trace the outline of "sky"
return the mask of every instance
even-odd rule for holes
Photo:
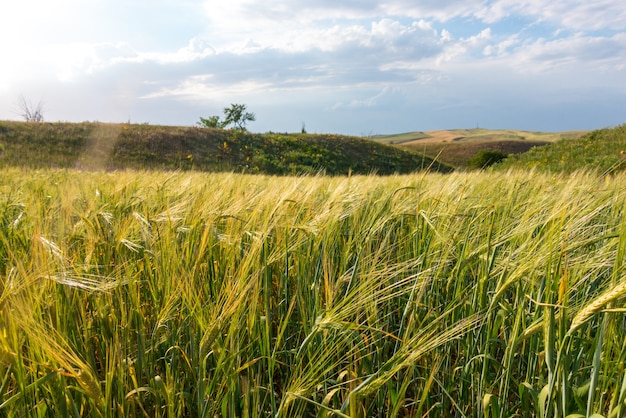
[[[0,120],[22,120],[19,103],[22,97],[33,106],[41,103],[46,121],[88,121],[146,123],[157,125],[195,125],[202,116],[223,115],[223,109],[233,103],[245,104],[257,118],[247,126],[253,132],[299,132],[303,127],[310,133],[334,133],[363,136],[443,129],[477,128],[555,131],[599,129],[626,123],[626,7],[622,0],[150,0],[7,0],[0,7]]]

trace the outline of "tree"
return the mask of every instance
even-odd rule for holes
[[[208,118],[209,119],[200,117],[200,121],[197,123],[200,127],[209,128],[220,128],[222,127],[219,118],[220,120],[219,116],[211,116]]]
[[[255,114],[251,112],[246,111],[247,107],[243,104],[231,104],[231,106],[223,109],[225,119],[221,122],[219,116],[211,116],[208,118],[204,118],[200,117],[200,121],[196,123],[198,126],[206,128],[225,128],[232,124],[233,129],[244,131],[247,130],[245,126],[248,121],[255,121]]]
[[[35,106],[23,96],[20,96],[18,102],[21,112],[21,116],[28,122],[44,122],[43,109],[43,104],[41,101]]]
[[[222,127],[226,127],[230,125],[234,125],[234,129],[245,131],[246,127],[245,126],[247,122],[256,120],[255,114],[250,112],[246,112],[246,105],[242,104],[231,104],[231,106],[223,109],[225,117],[224,121],[221,123]]]

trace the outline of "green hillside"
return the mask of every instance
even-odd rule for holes
[[[626,124],[617,127],[602,129],[590,132],[580,138],[568,140],[562,140],[546,146],[534,148],[525,153],[511,156],[502,163],[497,165],[497,169],[507,169],[511,168],[524,169],[535,169],[543,171],[569,173],[581,169],[589,169],[604,173],[609,173],[624,170],[626,166]]]
[[[380,174],[407,173],[428,168],[433,171],[448,172],[451,168],[418,154],[359,138],[335,135],[287,134],[258,134],[240,131],[189,127],[91,123],[46,123],[0,122],[0,166],[14,166],[36,168],[48,167],[115,170],[120,169],[147,169],[223,171],[275,174],[293,174],[323,172],[328,174],[367,173],[374,172]]]

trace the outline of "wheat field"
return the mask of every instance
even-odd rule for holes
[[[625,326],[626,177],[604,177],[581,171],[565,176],[532,172],[425,174],[396,176],[280,177],[168,172],[97,172],[3,169],[0,182],[0,415],[12,417],[256,417],[260,416],[361,417],[527,417],[626,416]]]

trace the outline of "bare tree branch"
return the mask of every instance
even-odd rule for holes
[[[35,107],[31,101],[27,100],[22,94],[18,100],[18,104],[20,108],[21,114],[25,121],[30,122],[44,122],[43,107],[43,102],[39,101]]]

